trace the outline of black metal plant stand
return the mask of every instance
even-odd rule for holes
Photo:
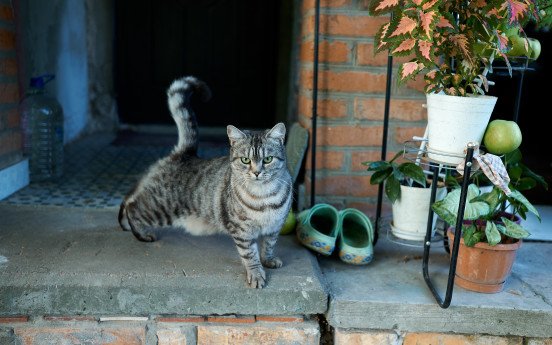
[[[455,277],[457,260],[461,235],[462,222],[466,200],[470,174],[473,161],[474,144],[468,143],[465,158],[465,166],[458,213],[459,220],[455,226],[455,235],[452,250],[445,244],[445,248],[450,254],[450,262],[447,286],[444,299],[440,295],[434,285],[429,274],[429,256],[431,244],[433,217],[433,212],[431,206],[428,216],[428,222],[426,234],[424,242],[423,267],[423,275],[426,283],[434,296],[440,307],[444,308],[448,308],[451,302]],[[387,135],[389,124],[390,94],[392,66],[392,56],[388,55],[387,78],[386,96],[384,113],[383,126],[382,151],[381,159],[385,161],[387,148]],[[528,67],[529,59],[522,59],[521,63],[512,67],[512,72],[519,72],[519,77],[513,114],[513,120],[517,123],[519,115],[519,110],[521,102],[521,94],[525,71],[533,69]],[[374,241],[374,245],[376,244],[381,223],[381,214],[383,190],[381,183],[379,186],[375,221],[376,229]],[[433,174],[433,181],[437,181],[439,171],[442,166],[435,162],[428,163],[429,169]],[[430,206],[431,205],[435,202],[437,183],[432,183]],[[445,229],[444,241],[447,241]],[[506,68],[497,67],[498,70]],[[416,149],[419,156],[420,151]]]
[[[441,308],[447,308],[450,304],[452,297],[458,253],[461,236],[462,222],[466,201],[474,150],[477,146],[470,143],[467,147],[467,153],[465,157],[465,162],[463,174],[463,179],[458,210],[457,222],[455,226],[455,235],[450,257],[450,264],[446,291],[444,300],[437,291],[429,275],[429,259],[433,222],[433,211],[431,207],[429,209],[427,228],[424,244],[423,265],[423,273],[424,279]],[[431,164],[430,169],[433,174],[430,204],[431,206],[435,201],[438,175],[439,173],[439,166],[435,164]]]
[[[315,191],[316,169],[316,152],[317,136],[316,138],[317,130],[317,113],[318,79],[319,53],[319,28],[320,6],[320,0],[315,0],[315,14],[314,18],[315,22],[314,29],[314,35],[313,80],[312,103],[312,127],[311,150],[311,182],[310,199],[311,209],[315,203]]]
[[[468,143],[465,158],[465,165],[458,214],[458,221],[455,227],[455,235],[451,255],[447,286],[444,300],[436,289],[429,274],[429,256],[431,244],[433,217],[431,206],[428,216],[427,230],[424,242],[423,267],[424,279],[441,308],[449,308],[452,297],[458,252],[461,236],[462,221],[465,207],[474,150],[476,148],[474,144]],[[317,112],[319,55],[319,34],[320,0],[315,0],[313,76],[312,107],[311,167],[311,182],[310,199],[311,207],[315,205],[316,156]],[[384,112],[381,160],[386,160],[389,122],[391,90],[393,57],[388,53]],[[522,66],[514,69],[520,72],[520,76],[516,98],[513,120],[517,123],[521,98],[521,91],[525,72],[528,68],[529,59],[526,59]],[[373,244],[377,244],[381,223],[381,215],[383,192],[383,185],[379,183],[376,212],[375,229]],[[435,202],[438,176],[441,165],[434,163],[428,163],[433,176],[430,205]]]

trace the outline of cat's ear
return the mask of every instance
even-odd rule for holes
[[[237,128],[231,125],[228,125],[227,128],[227,134],[229,138],[230,142],[230,145],[233,146],[237,140],[244,139],[246,136],[247,135]]]
[[[267,132],[266,137],[277,139],[281,141],[283,143],[285,138],[286,130],[285,126],[284,124],[280,122],[281,123],[276,124],[272,129]]]

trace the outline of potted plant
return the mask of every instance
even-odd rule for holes
[[[526,177],[521,177],[524,173],[520,170],[509,183],[510,192],[508,195],[502,190],[494,186],[490,192],[482,193],[477,184],[470,184],[467,191],[466,203],[462,225],[462,237],[460,241],[456,271],[455,283],[460,286],[473,291],[488,293],[493,293],[501,291],[506,280],[510,273],[518,249],[521,245],[522,240],[530,235],[529,231],[523,227],[521,220],[526,218],[527,212],[531,212],[540,220],[539,212],[523,195],[516,187],[525,188],[536,185],[528,180],[534,178],[541,181],[547,186],[542,178],[525,168]],[[454,226],[458,222],[457,215],[461,192],[460,188],[456,188],[443,199],[434,203],[432,207],[433,211],[446,222],[452,226],[447,233],[450,244],[454,241]],[[516,154],[517,149],[511,156],[512,169],[524,168],[520,164],[521,155]],[[509,211],[504,211],[509,204]]]
[[[403,155],[404,149],[395,155],[390,161],[369,161],[361,163],[368,166],[367,171],[373,172],[370,179],[370,184],[376,184],[385,183],[385,194],[392,204],[392,209],[393,219],[391,225],[391,231],[396,237],[407,240],[418,241],[424,240],[427,228],[427,216],[430,204],[431,190],[424,171],[420,166],[408,161],[400,163],[396,160]],[[436,201],[442,199],[446,193],[446,189],[444,186],[437,189]]]
[[[482,138],[496,101],[496,97],[485,95],[488,90],[487,72],[492,71],[492,64],[495,57],[501,56],[509,67],[507,53],[512,47],[512,43],[506,35],[504,31],[514,28],[522,29],[522,23],[537,17],[537,4],[532,0],[479,1],[395,0],[371,0],[368,11],[373,15],[390,15],[390,21],[382,26],[374,37],[375,52],[388,51],[393,56],[412,56],[411,60],[400,65],[398,72],[399,83],[409,80],[420,74],[424,74],[428,114],[428,140],[429,158],[447,164],[457,164],[461,162],[464,150],[468,142],[481,142]],[[444,129],[439,126],[450,126]]]

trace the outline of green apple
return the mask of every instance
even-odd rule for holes
[[[520,129],[516,122],[507,120],[495,119],[488,124],[483,140],[483,143],[487,151],[490,153],[499,155],[508,153],[518,148],[522,141],[522,134]]]
[[[508,38],[512,44],[512,47],[507,53],[508,56],[530,56],[530,47],[527,41],[525,40],[527,39],[516,34],[512,34],[514,35],[509,35]]]
[[[283,226],[280,231],[280,235],[285,235],[290,233],[294,231],[297,223],[296,217],[293,211],[294,210],[290,210]]]
[[[528,38],[529,45],[531,53],[529,57],[536,60],[539,56],[541,52],[541,45],[540,41],[534,38]]]

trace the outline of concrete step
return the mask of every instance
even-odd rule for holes
[[[245,286],[245,272],[232,240],[226,236],[193,237],[174,229],[167,230],[158,241],[151,243],[138,242],[130,232],[121,231],[117,222],[117,209],[96,210],[80,208],[18,206],[1,205],[0,210],[0,254],[8,261],[0,264],[0,315],[123,315],[136,316],[157,314],[198,315],[231,314],[256,315],[307,315],[323,313],[327,310],[327,294],[319,278],[319,269],[315,257],[298,243],[294,236],[282,236],[275,251],[284,260],[284,266],[278,270],[267,269],[268,285],[263,289],[250,289]]]

